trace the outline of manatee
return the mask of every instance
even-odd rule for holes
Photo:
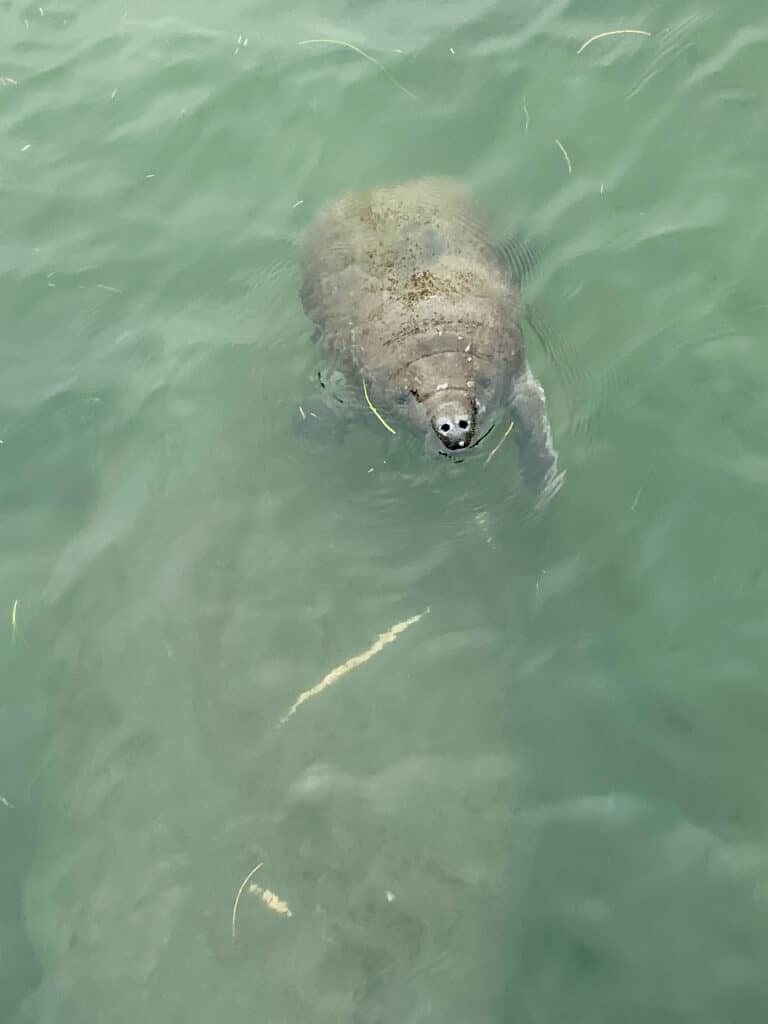
[[[346,194],[322,207],[306,232],[302,254],[302,304],[325,359],[343,375],[349,390],[361,397],[365,387],[371,402],[388,423],[406,424],[424,436],[428,451],[454,456],[475,446],[495,427],[503,431],[511,417],[524,480],[544,501],[552,497],[563,483],[547,414],[544,390],[527,364],[520,321],[520,283],[525,259],[510,260],[510,248],[497,242],[482,211],[460,183],[444,178],[426,178],[393,186]]]

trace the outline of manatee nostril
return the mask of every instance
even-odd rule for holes
[[[446,422],[443,422],[445,423],[441,424],[440,428],[442,432],[448,432],[450,429],[450,424]]]
[[[462,419],[458,421],[458,426],[462,429],[467,429],[469,425],[467,420],[466,419]]]

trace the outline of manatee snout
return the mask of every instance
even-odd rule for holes
[[[471,444],[476,431],[477,415],[476,404],[473,398],[468,395],[454,393],[453,395],[435,395],[430,404],[429,414],[432,429],[444,448],[452,452],[468,448]]]

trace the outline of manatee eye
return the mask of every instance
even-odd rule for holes
[[[450,424],[448,423],[442,423],[440,429],[444,432],[448,432],[450,429]]]
[[[465,419],[460,419],[458,422],[458,426],[462,429],[467,429],[469,425],[467,420]]]

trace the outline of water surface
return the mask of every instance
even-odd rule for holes
[[[355,3],[96,3],[4,4],[0,72],[2,372],[0,376],[0,605],[7,624],[0,639],[0,1016],[11,1024],[248,1021],[313,1024],[763,1022],[768,994],[765,691],[767,580],[762,543],[768,475],[764,273],[768,236],[759,205],[767,164],[766,13],[755,0],[730,7],[707,0],[670,5],[551,0]],[[529,336],[529,356],[546,389],[567,485],[544,516],[529,514],[511,443],[489,465],[429,463],[419,445],[365,417],[341,448],[311,449],[295,438],[290,422],[318,367],[298,296],[297,243],[318,205],[341,191],[438,172],[470,184],[505,236],[523,229],[544,252],[528,295],[551,326],[549,352]],[[395,623],[431,610],[383,651],[277,726],[296,697]],[[238,884],[261,861],[256,880],[290,907],[291,918],[244,894],[233,944],[230,913]],[[591,34],[626,26],[653,34],[603,38],[576,52]],[[394,79],[347,47],[301,39],[344,39],[376,57]]]

